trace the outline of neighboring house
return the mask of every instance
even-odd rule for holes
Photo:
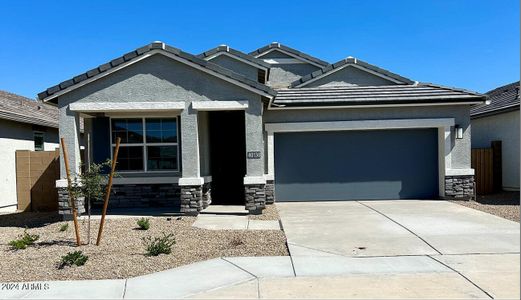
[[[331,64],[275,42],[246,54],[223,45],[196,56],[159,42],[154,42],[50,88],[37,95],[41,100],[58,106],[60,113],[60,135],[66,138],[73,172],[79,169],[79,117],[85,117],[85,130],[92,136],[88,154],[95,163],[111,158],[117,136],[122,140],[118,161],[120,176],[115,182],[111,205],[133,207],[175,205],[188,214],[196,214],[211,202],[245,204],[250,213],[259,213],[267,203],[275,201],[311,201],[334,200],[469,198],[473,193],[473,173],[470,156],[470,106],[484,103],[486,96],[474,92],[414,81],[351,57]],[[61,179],[56,186],[65,190],[65,182]]]
[[[495,89],[486,93],[491,103],[487,105],[482,105],[471,109],[472,139],[472,148],[489,148],[492,141],[501,141],[502,146],[502,151],[501,155],[502,159],[502,186],[503,190],[512,191],[519,191],[520,183],[520,94],[520,82],[519,81]]]
[[[8,212],[17,211],[16,164],[15,154],[16,150],[26,150],[45,151],[54,150],[58,145],[58,109],[53,106],[0,90],[0,156],[2,164],[0,171],[0,212]]]

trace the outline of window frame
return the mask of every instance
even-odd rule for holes
[[[33,133],[33,145],[34,151],[45,151],[45,132],[37,130],[34,130]],[[41,134],[42,140],[42,145],[41,150],[37,150],[36,147],[36,141],[35,139],[37,134]]]
[[[110,135],[110,156],[113,161],[113,148],[116,145],[113,139],[112,120],[115,119],[141,119],[142,124],[143,136],[143,141],[140,143],[121,143],[119,147],[143,147],[143,170],[118,170],[118,172],[127,174],[150,173],[180,173],[179,144],[179,116],[118,116],[116,117],[110,117],[110,123],[109,127]],[[175,119],[176,125],[176,142],[162,143],[147,143],[146,138],[146,119]],[[148,155],[147,146],[176,146],[176,153],[177,167],[176,169],[160,170],[148,170]]]

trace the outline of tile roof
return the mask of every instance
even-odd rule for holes
[[[48,101],[48,98],[59,92],[73,87],[81,82],[108,71],[122,64],[135,59],[153,50],[163,51],[176,56],[207,69],[220,75],[224,76],[270,95],[274,95],[277,93],[272,89],[265,85],[252,80],[240,74],[235,73],[218,65],[206,61],[200,58],[176,48],[169,46],[162,42],[154,42],[152,43],[137,49],[88,71],[74,77],[61,83],[49,88],[37,95],[40,100]]]
[[[281,44],[277,42],[272,42],[272,43],[257,49],[249,53],[249,55],[256,56],[266,52],[272,49],[280,49],[308,61],[314,62],[314,63],[325,67],[325,66],[329,65],[329,63],[307,54],[297,50]]]
[[[220,45],[220,46],[213,48],[202,53],[196,56],[202,59],[213,56],[214,55],[218,53],[225,52],[244,60],[248,61],[261,67],[269,69],[272,66],[262,60],[242,52],[229,47],[230,46],[224,45]]]
[[[487,96],[480,94],[465,90],[441,86],[428,83],[420,83],[422,84],[410,85],[366,86],[340,87],[323,87],[313,88],[283,89],[279,90],[277,95],[273,102],[273,106],[296,107],[340,106],[349,105],[366,105],[389,104],[415,104],[445,102],[467,102],[484,101]]]
[[[520,109],[520,82],[518,81],[513,83],[505,85],[490,91],[485,94],[489,97],[490,104],[481,105],[471,108],[471,117],[487,116],[488,115]]]
[[[363,61],[352,57],[348,57],[337,62],[329,65],[308,75],[304,76],[290,84],[290,87],[296,87],[317,78],[324,77],[331,73],[336,72],[340,68],[349,65],[355,65],[363,67],[372,71],[391,78],[401,82],[404,84],[412,84],[415,82],[412,80],[404,77]]]
[[[0,119],[5,119],[18,122],[31,124],[55,128],[58,128],[58,110],[56,107],[40,102],[18,95],[4,91],[0,91]]]

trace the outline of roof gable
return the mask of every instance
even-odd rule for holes
[[[244,63],[246,63],[265,70],[270,68],[270,65],[262,60],[237,50],[233,49],[226,45],[220,45],[220,46],[213,48],[202,53],[196,56],[207,61],[210,61],[215,58],[219,56],[224,55],[228,56]]]
[[[331,75],[339,71],[350,67],[358,69],[396,84],[414,84],[414,81],[376,66],[352,57],[348,57],[335,63],[321,69],[305,76],[295,81],[291,85],[293,88],[306,86],[314,82]]]
[[[120,69],[151,56],[157,54],[161,54],[181,62],[244,88],[267,97],[272,97],[277,93],[269,87],[222,67],[194,56],[179,49],[169,46],[162,42],[153,42],[153,43],[137,49],[111,61],[52,87],[38,94],[38,98],[46,102],[75,89],[112,73]]]
[[[326,67],[329,63],[319,59],[310,55],[289,47],[276,42],[273,43],[257,49],[249,53],[251,55],[257,58],[263,57],[270,53],[275,52],[279,52],[288,56],[296,59],[302,62],[308,63],[314,65],[318,67]]]

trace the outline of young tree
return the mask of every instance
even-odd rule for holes
[[[87,234],[88,238],[88,242],[90,245],[91,209],[93,201],[101,201],[103,200],[106,188],[107,180],[104,170],[110,169],[111,165],[111,159],[99,164],[93,163],[90,164],[83,173],[78,176],[74,184],[74,188],[73,189],[76,195],[84,196],[87,204],[88,222],[88,230]]]

